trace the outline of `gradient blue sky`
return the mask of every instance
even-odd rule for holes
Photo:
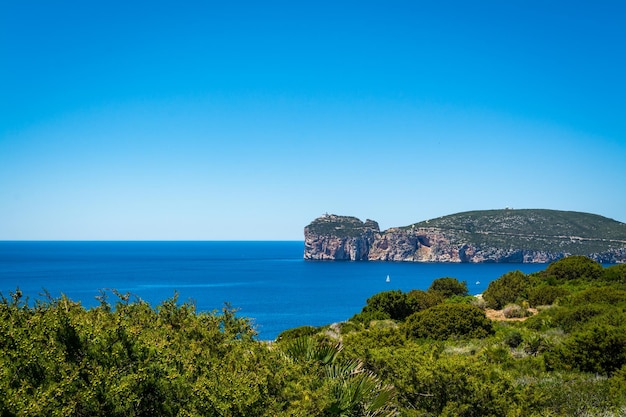
[[[301,240],[304,225],[325,212],[375,219],[384,229],[466,210],[501,208],[544,208],[592,212],[626,223],[626,1],[257,1],[95,1],[1,0],[0,5],[0,239],[98,239]]]

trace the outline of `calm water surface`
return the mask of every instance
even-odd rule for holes
[[[427,289],[434,279],[447,276],[466,281],[472,294],[481,293],[490,282],[505,273],[517,269],[527,273],[545,269],[545,264],[454,264],[387,262],[320,262],[303,260],[303,242],[197,242],[0,242],[0,291],[6,296],[17,287],[32,300],[39,298],[45,289],[55,297],[63,293],[86,306],[95,306],[101,289],[115,289],[123,293],[128,292],[156,305],[178,292],[180,301],[193,300],[200,312],[220,309],[226,301],[240,310],[240,314],[253,319],[261,339],[272,339],[284,329],[305,325],[322,325],[345,320],[361,310],[368,298],[378,292],[395,289],[406,291],[413,289]],[[116,302],[115,296],[111,293],[110,302]],[[391,282],[385,282],[388,274]]]

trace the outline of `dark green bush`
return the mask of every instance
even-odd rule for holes
[[[444,298],[448,298],[454,296],[468,296],[468,290],[466,281],[460,282],[455,278],[445,277],[443,278],[439,278],[434,280],[428,290],[428,292],[437,292],[441,294]]]
[[[393,290],[375,294],[367,300],[367,304],[362,310],[363,317],[376,317],[379,319],[403,320],[419,309],[417,303],[414,299],[407,297],[407,294],[399,290]]]
[[[620,264],[614,265],[608,267],[604,269],[604,272],[602,278],[603,280],[611,282],[619,282],[625,284],[626,282],[626,264]]]
[[[546,357],[546,364],[553,369],[576,369],[580,371],[600,374],[609,376],[621,368],[626,364],[626,329],[612,326],[596,326],[574,334]]]
[[[496,370],[490,365],[486,365],[474,357],[438,355],[429,348],[430,352],[425,352],[413,345],[409,348],[396,348],[386,349],[374,358],[376,368],[382,374],[392,376],[401,410],[400,416],[451,416],[460,417],[503,416],[508,415],[507,411],[515,399],[514,382],[510,375]]]
[[[527,289],[531,286],[530,277],[519,271],[514,271],[505,274],[496,280],[491,282],[483,294],[483,298],[486,302],[488,308],[501,309],[507,304],[514,303],[520,299],[525,299],[527,296]]]
[[[310,336],[314,335],[319,332],[319,328],[311,326],[302,326],[297,328],[288,329],[282,332],[277,336],[276,340],[279,341],[296,339],[305,336]]]
[[[620,290],[610,287],[592,287],[575,294],[567,298],[568,304],[575,306],[585,304],[611,304],[615,305],[626,301],[626,291]]]
[[[512,348],[516,348],[522,343],[523,339],[521,333],[518,331],[512,331],[506,335],[504,339],[504,343],[508,346]]]
[[[477,307],[465,304],[441,304],[420,312],[418,312],[408,317],[405,324],[405,331],[408,337],[415,338],[423,338],[439,340],[444,340],[450,338],[478,338],[487,336],[493,333],[492,323],[485,315],[483,311]]]
[[[552,263],[546,268],[544,275],[548,277],[554,277],[560,282],[564,282],[578,279],[595,280],[601,277],[604,272],[602,265],[595,261],[584,256],[570,256]]]
[[[362,325],[368,326],[370,322],[377,320],[391,320],[391,319],[388,313],[381,311],[375,311],[369,310],[367,311],[363,311],[355,315],[349,319],[349,321],[364,324]]]
[[[445,299],[442,294],[435,292],[429,292],[421,290],[411,290],[407,295],[408,298],[412,300],[410,305],[414,305],[417,309],[415,312],[425,310],[436,305],[441,304],[445,301]]]
[[[544,285],[538,287],[530,288],[528,291],[528,300],[530,305],[534,307],[538,306],[554,304],[557,300],[566,296],[570,293],[566,288],[550,285]]]
[[[585,304],[572,307],[562,307],[556,308],[550,311],[554,324],[562,328],[565,332],[570,332],[581,329],[589,322],[593,319],[601,316],[613,313],[614,309],[607,305],[599,304]]]

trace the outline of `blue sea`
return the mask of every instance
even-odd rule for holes
[[[336,262],[303,260],[304,243],[300,241],[208,241],[106,242],[46,241],[0,241],[0,292],[5,296],[19,288],[31,301],[42,298],[45,290],[55,297],[64,294],[87,307],[96,306],[100,290],[109,290],[109,300],[113,305],[117,300],[111,289],[138,297],[155,306],[178,293],[179,301],[193,301],[198,311],[220,310],[226,301],[239,310],[238,314],[251,318],[261,340],[273,340],[282,330],[305,325],[318,326],[346,320],[360,311],[369,297],[381,291],[395,290],[427,289],[435,278],[453,277],[466,282],[471,294],[483,292],[490,282],[508,271],[517,270],[528,273],[544,269],[546,264],[463,264],[384,262]]]

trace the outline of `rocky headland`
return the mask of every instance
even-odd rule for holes
[[[304,259],[311,260],[396,261],[425,262],[452,262],[485,263],[490,262],[527,263],[540,263],[551,262],[570,255],[584,255],[602,263],[626,263],[626,224],[594,214],[553,210],[529,209],[520,210],[504,209],[460,213],[381,231],[377,222],[369,219],[364,222],[354,217],[327,214],[314,220],[304,229],[305,239]]]

